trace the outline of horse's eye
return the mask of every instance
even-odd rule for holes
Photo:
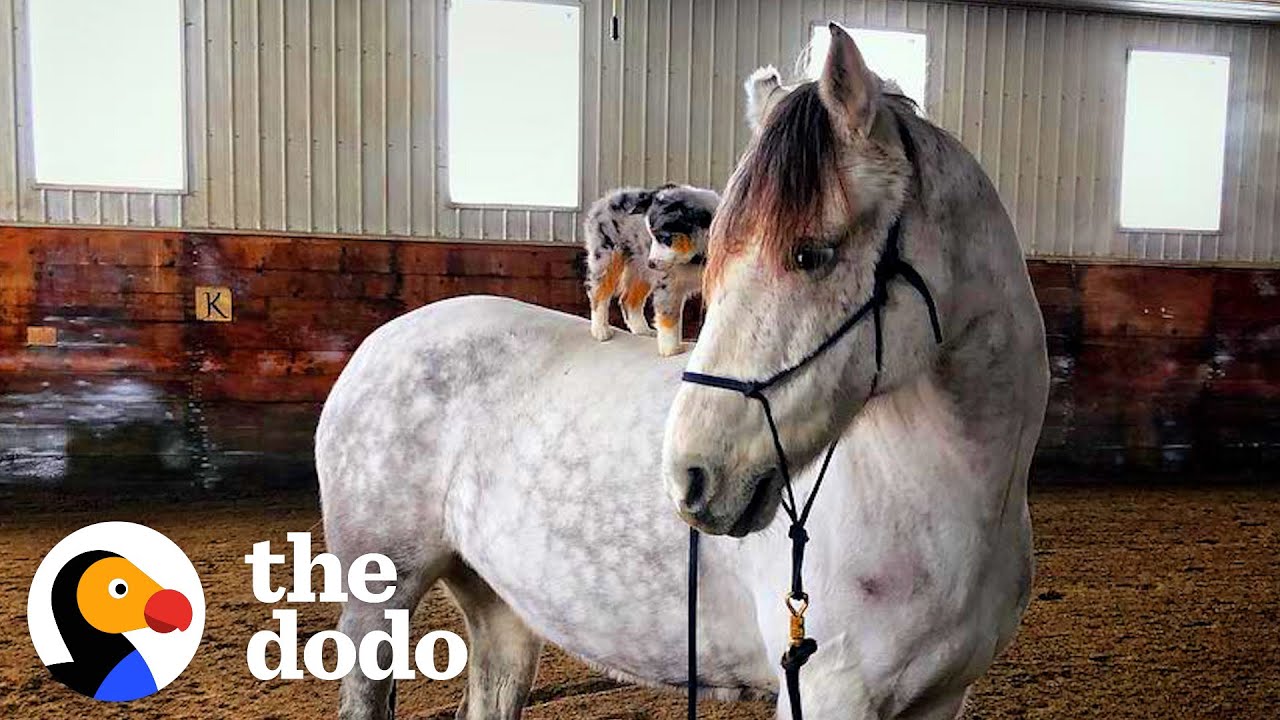
[[[794,257],[794,262],[797,269],[807,272],[813,272],[827,265],[835,257],[835,251],[833,247],[807,246],[796,250]]]

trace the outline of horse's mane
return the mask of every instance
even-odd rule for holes
[[[819,96],[816,82],[807,82],[797,87],[773,108],[768,122],[750,145],[729,183],[720,208],[712,225],[706,280],[709,289],[721,272],[726,258],[741,250],[744,239],[755,233],[759,238],[764,252],[776,257],[788,257],[785,251],[812,230],[816,219],[821,217],[824,186],[828,178],[834,175],[837,148],[829,114]]]
[[[728,258],[741,250],[746,238],[755,237],[760,241],[762,257],[781,264],[800,245],[813,239],[823,214],[828,183],[840,181],[837,163],[839,149],[830,114],[820,99],[817,82],[800,84],[771,110],[769,120],[749,147],[728,185],[725,196],[712,224],[705,283],[708,297]],[[901,94],[884,94],[881,105],[899,119],[902,128],[907,118],[917,119],[915,103]]]

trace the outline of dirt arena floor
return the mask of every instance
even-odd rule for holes
[[[973,691],[966,718],[1181,718],[1274,720],[1280,712],[1280,489],[1104,489],[1092,487],[1037,490],[1031,498],[1037,533],[1038,572],[1033,600],[1016,642]],[[319,520],[314,498],[298,493],[271,500],[172,501],[162,510],[136,503],[0,497],[0,717],[20,719],[99,718],[314,718],[336,716],[336,683],[313,680],[259,683],[245,669],[245,647],[253,631],[274,627],[269,610],[251,596],[248,566],[241,561],[256,540],[283,545],[286,531],[305,531]],[[119,707],[85,700],[55,683],[38,661],[28,637],[25,616],[28,584],[42,555],[64,535],[84,525],[109,519],[140,521],[168,535],[186,550],[204,579],[209,614],[201,650],[185,673],[158,695]],[[552,647],[545,652],[527,719],[672,719],[684,717],[682,695],[623,686],[592,672]],[[450,682],[414,681],[400,684],[400,718],[439,720],[451,719],[464,684],[461,678]],[[462,632],[458,614],[437,591],[415,616],[412,640],[440,627]],[[302,638],[333,626],[339,610],[335,605],[297,605]],[[707,704],[703,718],[754,720],[773,716],[767,704]]]

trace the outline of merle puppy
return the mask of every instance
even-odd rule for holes
[[[670,183],[653,190],[625,188],[612,191],[594,203],[585,215],[584,225],[587,254],[587,289],[592,311],[592,335],[602,342],[612,337],[608,317],[611,300],[618,297],[628,329],[637,335],[654,335],[645,315],[645,301],[652,294],[660,355],[669,356],[682,352],[682,309],[687,298],[700,292],[709,226],[720,199],[715,191]]]

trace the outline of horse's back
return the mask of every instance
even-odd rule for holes
[[[479,296],[450,299],[415,309],[379,327],[364,340],[352,356],[327,398],[316,431],[316,464],[327,528],[331,544],[351,537],[354,528],[385,527],[399,522],[441,524],[440,507],[447,471],[442,456],[459,443],[463,429],[449,417],[485,384],[503,384],[501,366],[517,362],[511,347],[523,343],[526,357],[546,353],[546,347],[521,340],[536,334],[577,332],[590,339],[580,319],[506,299]],[[415,507],[421,514],[404,512]]]
[[[500,382],[511,373],[484,374],[496,364],[532,365],[580,346],[588,349],[592,341],[582,318],[509,299],[489,296],[468,296],[436,302],[406,313],[377,328],[361,343],[340,375],[325,403],[317,430],[317,460],[325,462],[324,452],[341,445],[342,437],[335,437],[359,421],[362,430],[377,435],[393,433],[401,422],[429,415],[476,385]],[[395,417],[378,417],[380,410],[392,410]]]

